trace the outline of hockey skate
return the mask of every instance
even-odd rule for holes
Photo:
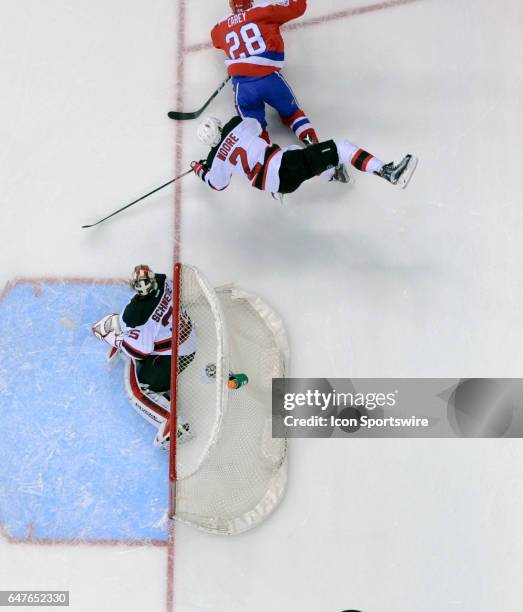
[[[303,138],[302,141],[305,145],[306,146],[310,146],[316,144],[318,144],[318,141],[313,139],[313,138],[310,134],[306,134]]]
[[[355,182],[353,176],[349,172],[347,168],[344,164],[340,164],[334,168],[334,172],[332,176],[329,180],[332,182],[338,182],[346,184],[352,184]]]
[[[182,444],[187,442],[195,437],[195,435],[188,421],[181,415],[178,416],[177,435],[177,444]],[[169,450],[171,433],[167,422],[164,426],[159,428],[154,440],[154,445],[163,450]]]
[[[397,185],[403,189],[406,188],[417,166],[418,159],[409,154],[408,154],[397,164],[395,166],[393,161],[383,166],[381,170],[374,173],[383,178],[392,184]]]
[[[271,195],[273,199],[278,201],[279,203],[283,205],[284,203],[284,194],[279,192],[271,192]]]

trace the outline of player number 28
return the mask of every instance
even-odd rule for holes
[[[242,42],[249,55],[254,55],[262,53],[266,50],[266,44],[262,36],[260,29],[256,23],[248,23],[243,26],[238,33],[232,30],[226,37],[226,41],[229,45],[229,55],[231,59],[247,58],[247,54],[242,50],[237,57],[235,54],[242,46]]]

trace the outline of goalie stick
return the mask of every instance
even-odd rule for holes
[[[190,169],[177,177],[157,188],[134,201],[117,210],[106,217],[92,224],[87,225],[83,225],[82,228],[90,228],[95,226],[105,221],[123,211],[137,203],[153,194],[169,185],[183,177],[193,172],[194,170]]]
[[[192,112],[187,112],[171,111],[167,114],[169,118],[175,120],[188,120],[198,118],[214,99],[225,86],[232,76],[228,76],[220,85],[214,92],[211,96],[199,110]]]

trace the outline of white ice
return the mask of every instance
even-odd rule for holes
[[[519,0],[418,1],[287,32],[287,76],[322,137],[346,137],[388,161],[411,151],[420,157],[419,167],[407,191],[396,190],[374,177],[358,174],[355,188],[311,182],[282,205],[238,182],[221,194],[210,192],[195,177],[184,178],[181,211],[181,259],[197,266],[217,285],[232,281],[261,295],[283,316],[291,340],[293,377],[339,377],[517,377],[522,375],[522,169],[523,83],[521,76],[523,6]],[[518,612],[521,608],[520,568],[523,562],[523,506],[522,451],[517,440],[302,440],[290,444],[290,486],[282,507],[264,526],[240,538],[222,539],[181,527],[177,528],[174,588],[176,612],[336,612],[350,607],[367,612]],[[178,130],[164,114],[175,105],[179,6],[186,7],[186,45],[206,42],[211,24],[227,10],[226,1],[99,0],[0,3],[2,78],[0,105],[0,289],[13,277],[60,277],[125,278],[136,263],[149,263],[155,270],[169,270],[173,262],[175,217],[173,189],[169,188],[94,230],[79,229],[175,176],[175,155],[182,145],[183,168],[203,154],[191,122]],[[0,544],[0,589],[71,588],[72,610],[165,610],[166,559],[164,549],[36,547]],[[223,77],[222,56],[209,49],[185,55],[184,108],[198,107]],[[310,3],[307,17],[318,17],[368,3],[332,0]],[[234,113],[229,89],[211,106],[211,114],[226,118]],[[271,134],[283,145],[293,141],[270,113]],[[0,351],[17,350],[0,341]]]

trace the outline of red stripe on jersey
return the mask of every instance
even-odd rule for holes
[[[147,357],[148,355],[147,353],[143,353],[129,344],[124,340],[122,343],[122,347],[133,357],[137,359],[143,359]]]
[[[228,74],[231,76],[256,77],[263,77],[281,71],[281,69],[273,66],[262,66],[254,64],[241,63],[239,64],[233,64],[228,67]]]
[[[281,151],[281,148],[277,147],[273,152],[266,161],[264,171],[262,182],[262,189],[265,190],[266,182],[268,171],[269,165],[271,161],[276,154]]]

